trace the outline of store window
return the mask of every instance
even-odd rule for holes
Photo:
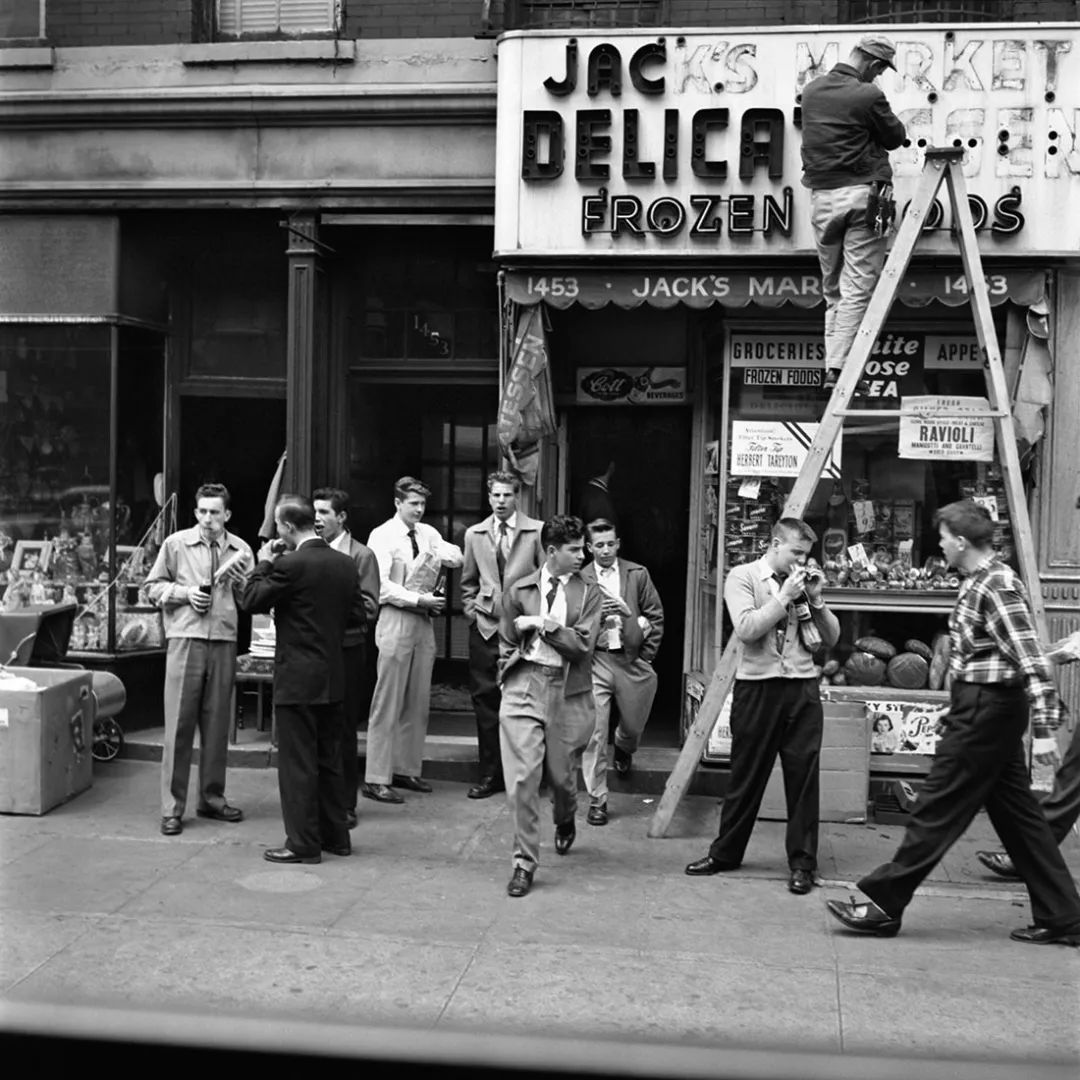
[[[309,34],[335,34],[340,26],[341,0],[217,0],[217,33],[219,37],[262,36],[295,36]]]
[[[129,652],[163,646],[160,613],[150,605],[141,586],[164,534],[167,511],[163,504],[164,339],[159,335],[131,328],[104,325],[20,324],[0,327],[0,462],[0,569],[4,611],[40,610],[71,604],[75,610],[70,648],[75,653]]]
[[[982,354],[972,327],[942,314],[892,320],[879,338],[865,371],[870,391],[854,395],[852,409],[870,413],[904,409],[905,416],[848,417],[803,516],[818,535],[811,556],[824,569],[827,601],[841,615],[842,639],[829,654],[818,657],[825,684],[875,709],[914,710],[912,723],[944,702],[943,634],[961,582],[942,559],[933,515],[945,503],[970,496],[987,507],[995,522],[994,546],[1005,560],[1014,560],[1010,511],[990,420],[957,420],[963,412],[988,409]],[[710,677],[731,630],[722,599],[724,578],[731,567],[761,558],[812,443],[829,397],[822,386],[824,355],[819,328],[791,321],[768,327],[749,322],[729,322],[710,346],[708,378],[710,398],[698,474],[701,487],[699,590],[691,669]],[[884,720],[877,754],[932,753],[933,734],[886,747]],[[689,683],[685,708],[692,711]]]
[[[17,40],[32,39],[39,40],[45,38],[46,14],[46,0],[0,0],[0,40]]]
[[[848,0],[841,5],[839,21],[853,23],[903,23],[1011,21],[1015,18],[1013,8],[1017,5],[999,0]]]

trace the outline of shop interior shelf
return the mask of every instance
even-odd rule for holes
[[[910,590],[847,588],[825,588],[824,593],[825,600],[833,610],[886,610],[900,612],[917,612],[950,613],[955,606],[958,594],[956,590]]]

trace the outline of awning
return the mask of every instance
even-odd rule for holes
[[[534,305],[543,302],[562,310],[576,304],[594,310],[613,303],[626,310],[644,305],[666,309],[681,304],[701,310],[716,305],[740,309],[751,304],[775,308],[786,304],[809,309],[822,302],[820,274],[815,270],[798,268],[722,271],[655,269],[539,269],[506,271],[506,297],[517,304]],[[959,266],[947,269],[910,269],[897,296],[906,306],[919,307],[937,301],[953,307],[969,302],[964,274]],[[1044,270],[993,268],[987,271],[991,304],[998,305],[1007,300],[1027,307],[1044,299],[1047,293],[1047,275]]]

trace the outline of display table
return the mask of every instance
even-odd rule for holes
[[[231,704],[232,723],[230,739],[234,744],[237,740],[238,723],[237,700],[237,686],[254,685],[256,694],[256,714],[257,730],[264,731],[264,694],[269,690],[271,701],[270,707],[271,721],[271,745],[276,746],[276,718],[273,707],[272,692],[274,661],[272,657],[257,657],[250,654],[243,654],[237,657]]]

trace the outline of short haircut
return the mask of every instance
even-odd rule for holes
[[[218,498],[222,499],[224,508],[228,509],[230,505],[231,497],[229,492],[226,486],[220,483],[214,482],[208,482],[200,485],[195,494],[195,502],[197,506],[199,500],[203,498]]]
[[[302,531],[309,531],[314,529],[315,521],[313,502],[304,495],[288,493],[280,496],[276,503],[276,507],[280,520]]]
[[[418,479],[409,475],[398,478],[394,485],[394,498],[404,500],[410,495],[419,495],[426,500],[431,494],[431,490]]]
[[[618,531],[616,525],[608,519],[603,518],[599,518],[589,522],[586,526],[586,533],[590,541],[596,533],[605,532],[614,532],[618,538]]]
[[[581,519],[575,516],[567,515],[556,515],[544,522],[541,532],[541,546],[546,551],[549,546],[561,547],[572,542],[584,539],[584,529]]]
[[[817,533],[803,520],[791,517],[785,517],[776,522],[772,527],[771,534],[772,539],[789,540],[801,540],[812,544],[817,541]]]
[[[521,488],[521,483],[520,478],[511,472],[504,470],[500,470],[489,474],[486,481],[487,491],[491,492],[494,484],[499,483],[512,486],[515,494],[519,493]]]
[[[954,536],[962,537],[975,547],[984,548],[991,546],[993,540],[994,524],[988,510],[970,499],[966,499],[948,504],[938,509],[934,519],[935,526],[945,525]]]
[[[312,502],[319,501],[329,502],[334,513],[339,514],[347,512],[349,505],[349,496],[347,492],[338,488],[323,487],[313,491]]]

